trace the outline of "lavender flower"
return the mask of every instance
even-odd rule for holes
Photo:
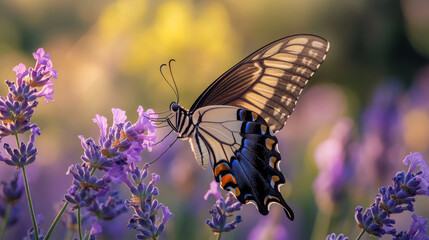
[[[135,236],[139,239],[157,239],[164,229],[167,222],[173,214],[169,210],[168,208],[154,199],[159,193],[158,189],[155,185],[159,179],[159,175],[155,174],[152,174],[152,179],[147,186],[143,181],[148,174],[147,171],[148,166],[147,163],[143,170],[136,168],[132,170],[133,179],[138,182],[137,187],[131,185],[130,190],[133,196],[131,200],[126,200],[126,206],[134,209],[134,215],[129,221],[128,227],[135,229],[141,233]],[[162,210],[162,218],[158,217],[160,212],[159,210]]]
[[[10,157],[4,157],[0,155],[0,160],[9,165],[15,166],[22,169],[27,194],[30,213],[32,217],[33,226],[33,230],[28,233],[27,239],[39,239],[44,237],[39,235],[38,225],[41,220],[37,222],[33,208],[26,177],[25,166],[34,162],[36,158],[37,150],[34,146],[35,136],[40,134],[40,130],[36,124],[31,124],[31,118],[34,112],[34,108],[38,105],[36,98],[45,97],[45,101],[52,100],[53,88],[54,83],[50,79],[52,77],[56,78],[57,72],[54,68],[49,54],[46,54],[41,47],[33,55],[37,61],[35,67],[27,70],[24,64],[19,64],[13,68],[17,77],[15,82],[6,81],[9,91],[7,98],[0,96],[0,138],[11,135],[16,136],[17,145],[17,149],[12,149],[8,144],[4,144],[4,148]],[[28,144],[23,143],[19,143],[18,134],[24,133],[30,130],[32,131]],[[1,235],[5,232],[1,229]]]
[[[234,197],[232,193],[228,192],[226,195],[226,199],[222,198],[219,189],[219,184],[215,181],[210,182],[210,188],[204,197],[206,201],[209,195],[214,195],[217,199],[215,204],[209,212],[212,216],[211,220],[207,219],[206,223],[212,230],[214,232],[218,234],[224,232],[228,232],[236,228],[237,223],[242,222],[241,216],[236,216],[234,220],[226,224],[227,217],[232,216],[234,212],[241,210],[241,203]]]
[[[73,185],[69,188],[68,193],[65,197],[68,202],[75,204],[75,208],[87,207],[91,205],[97,196],[103,196],[109,190],[109,186],[110,178],[106,175],[99,179],[96,177],[91,175],[92,168],[85,164],[80,165],[80,164],[70,166],[67,174],[71,173],[74,176]]]
[[[344,237],[344,235],[343,234],[339,234],[337,237],[335,233],[333,233],[329,234],[326,238],[326,240],[349,240],[349,238],[348,237]]]
[[[17,203],[21,197],[24,190],[24,185],[22,176],[20,172],[16,172],[10,182],[3,181],[0,183],[3,187],[0,193],[0,216],[4,218],[6,214],[7,209],[9,205],[13,205],[11,207],[7,225],[10,226],[14,224],[18,221],[18,215],[20,208]]]
[[[398,234],[396,236],[393,240],[429,240],[429,236],[427,234],[427,228],[428,228],[427,224],[428,220],[420,216],[416,216],[415,214],[412,215],[413,221],[408,232],[402,231]]]
[[[24,185],[22,176],[20,172],[15,172],[13,179],[9,182],[1,181],[0,185],[3,185],[3,189],[0,193],[0,197],[6,202],[10,204],[15,205],[21,197],[24,190]]]
[[[92,138],[89,138],[85,140],[83,136],[78,136],[81,140],[82,146],[84,150],[84,155],[80,158],[91,167],[101,170],[105,170],[108,169],[113,165],[113,161],[105,156],[102,155],[100,147],[96,145],[96,144]]]
[[[33,57],[37,60],[36,64],[34,68],[29,68],[27,76],[23,78],[30,86],[35,87],[42,87],[42,89],[36,93],[37,97],[45,97],[45,102],[53,101],[52,95],[54,91],[53,88],[54,83],[50,78],[57,78],[57,71],[53,67],[52,61],[50,59],[50,54],[46,54],[43,48],[39,48],[34,54],[33,52]]]
[[[392,225],[396,222],[390,218],[390,214],[396,213],[400,213],[407,210],[410,211],[414,211],[413,204],[416,195],[428,195],[429,187],[429,168],[420,153],[412,153],[405,158],[403,162],[406,165],[410,165],[407,173],[399,171],[393,179],[394,185],[395,186],[383,187],[379,189],[380,195],[377,195],[375,202],[363,212],[363,207],[359,206],[356,209],[355,218],[359,227],[366,231],[368,233],[378,237],[388,234],[395,236],[396,231]],[[413,173],[417,167],[420,167],[420,171]]]
[[[97,114],[93,121],[98,124],[100,131],[99,146],[96,146],[93,140],[91,139],[84,140],[84,138],[80,136],[86,155],[81,158],[92,166],[97,168],[108,169],[113,165],[124,165],[141,161],[141,157],[140,155],[144,149],[148,149],[150,151],[155,139],[155,132],[156,128],[154,123],[148,119],[148,115],[154,111],[149,109],[146,113],[140,105],[137,111],[139,112],[139,117],[136,123],[126,122],[127,117],[124,110],[114,108],[112,109],[113,117],[113,125],[109,128],[105,117]]]
[[[109,194],[107,198],[101,199],[103,198],[97,198],[94,202],[89,208],[88,206],[88,210],[92,215],[97,216],[98,219],[105,220],[110,220],[114,218],[127,211],[123,200],[119,199],[118,194],[118,192],[114,192]]]
[[[35,67],[27,70],[24,64],[20,63],[12,69],[16,72],[17,77],[16,82],[5,81],[10,91],[6,98],[4,97],[0,97],[0,137],[8,136],[26,132],[35,127],[35,124],[30,124],[34,109],[39,104],[35,100],[41,97],[45,97],[45,101],[52,100],[53,88],[54,84],[50,78],[57,78],[57,72],[54,68],[49,54],[46,54],[42,48],[39,48],[33,55],[37,61]],[[41,90],[37,89],[41,87],[43,88]]]
[[[12,149],[9,145],[9,144],[4,143],[4,147],[10,158],[6,158],[0,155],[0,161],[2,161],[9,165],[14,166],[20,168],[29,164],[33,163],[36,159],[37,152],[37,148],[34,147],[35,137],[36,135],[40,135],[40,129],[37,127],[35,127],[31,129],[32,133],[29,141],[26,145],[25,143],[21,143],[19,149]]]

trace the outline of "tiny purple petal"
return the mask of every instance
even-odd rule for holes
[[[416,167],[421,166],[427,166],[427,165],[421,153],[415,152],[417,153],[412,153],[406,157],[403,161],[404,165],[409,165],[409,168],[408,173],[410,173],[414,171]]]
[[[86,142],[85,138],[81,135],[80,135],[77,137],[81,140],[81,144],[84,149],[86,149],[87,148],[86,143]]]
[[[173,216],[174,216],[170,211],[168,207],[166,206],[162,206],[163,215],[162,224],[164,224],[165,225],[169,219]]]
[[[43,48],[39,48],[36,52],[33,53],[33,56],[35,60],[43,60],[45,57],[45,55],[48,60],[50,56],[49,54],[45,54],[45,52]]]
[[[219,183],[217,183],[214,179],[210,184],[210,188],[206,193],[204,196],[204,199],[207,200],[209,196],[209,195],[213,194],[212,195],[216,197],[216,199],[220,199],[222,198],[221,193],[219,190]]]
[[[125,123],[125,122],[127,118],[126,113],[127,112],[118,108],[112,108],[113,118],[113,122],[116,126],[116,124],[121,124]]]
[[[74,165],[73,164],[69,166],[67,171],[66,174],[67,175],[68,175],[73,171]]]
[[[50,81],[49,81],[43,86],[42,90],[41,90],[35,94],[37,97],[37,98],[41,97],[45,97],[45,102],[47,103],[54,100],[52,96],[52,95],[54,92],[54,87],[53,89],[54,82]]]
[[[104,137],[106,137],[107,129],[108,125],[107,124],[107,118],[103,117],[105,116],[101,116],[97,114],[96,113],[96,117],[92,119],[94,123],[98,124],[98,125],[100,129],[100,135]]]
[[[27,74],[28,76],[28,71],[26,67],[23,63],[21,63],[19,64],[13,68],[13,72],[14,71],[16,72],[17,80],[17,84],[18,86],[22,86],[23,81],[22,80]]]

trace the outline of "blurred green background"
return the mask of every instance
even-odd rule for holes
[[[98,138],[98,128],[91,120],[97,113],[111,119],[111,107],[124,109],[132,123],[137,119],[136,107],[152,108],[158,112],[166,110],[175,96],[159,74],[159,66],[174,57],[173,72],[180,92],[182,105],[188,108],[204,89],[221,74],[250,53],[268,43],[285,36],[301,33],[320,35],[331,42],[331,49],[325,62],[310,81],[286,127],[278,135],[282,157],[281,167],[288,182],[282,188],[283,194],[296,213],[296,221],[288,221],[278,206],[272,206],[269,216],[261,216],[252,205],[246,205],[241,212],[244,221],[232,232],[223,235],[222,239],[308,239],[324,239],[329,232],[344,233],[353,238],[359,233],[353,218],[355,205],[370,206],[379,186],[391,184],[391,179],[397,171],[405,170],[400,161],[410,152],[418,151],[429,158],[429,2],[425,0],[388,1],[384,0],[320,0],[286,1],[282,0],[214,1],[207,0],[161,1],[130,0],[105,1],[1,0],[0,5],[0,79],[16,79],[12,68],[20,62],[32,67],[34,63],[31,53],[42,47],[50,54],[58,75],[55,85],[54,101],[48,104],[40,103],[33,118],[43,133],[37,140],[39,151],[37,162],[28,169],[37,212],[45,215],[44,229],[47,229],[56,214],[55,205],[61,201],[71,182],[71,177],[65,175],[68,165],[79,162],[82,151],[78,135]],[[212,232],[205,224],[210,206],[214,203],[214,199],[204,200],[203,196],[208,189],[212,176],[212,172],[200,169],[187,142],[179,142],[150,169],[161,175],[159,200],[168,206],[175,216],[169,223],[160,239],[214,239]],[[321,143],[330,138],[332,129],[345,119],[350,127],[341,155],[348,169],[339,189],[326,206],[313,190],[313,182],[320,171],[314,160],[315,151]],[[132,239],[135,233],[125,228],[130,211],[106,227],[102,239]],[[8,231],[9,239],[22,239],[23,230],[31,226],[24,199],[22,199],[21,223]],[[416,214],[429,217],[428,201],[421,196],[416,203]],[[156,147],[152,153],[145,154],[144,159],[148,162],[157,157],[173,138],[168,138],[165,144]],[[402,214],[398,219],[398,225],[407,230],[411,220],[410,214]],[[0,178],[5,181],[11,174],[11,167],[1,164]],[[65,228],[60,225],[54,234],[54,239],[63,239]],[[375,117],[366,122],[366,117],[373,112],[386,114],[387,118]],[[7,88],[3,85],[0,94],[6,96]],[[167,131],[159,131],[160,139]],[[123,196],[128,197],[128,192],[124,189]]]

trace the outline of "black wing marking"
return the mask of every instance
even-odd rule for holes
[[[189,111],[192,113],[199,108],[211,105],[228,105],[235,106],[253,111],[257,113],[264,118],[274,133],[281,129],[294,109],[297,101],[302,90],[307,83],[308,79],[313,75],[325,58],[329,47],[329,43],[321,37],[310,35],[296,35],[281,39],[269,44],[253,53],[223,74],[204,91],[195,102]]]
[[[283,198],[279,190],[280,186],[285,183],[285,179],[279,168],[279,163],[281,159],[280,154],[277,149],[277,139],[269,128],[265,120],[256,113],[236,107],[226,106],[209,106],[198,109],[193,115],[200,116],[200,122],[197,122],[196,132],[194,138],[204,144],[193,146],[198,159],[205,159],[206,162],[210,161],[216,181],[220,182],[221,187],[234,193],[238,200],[243,203],[254,203],[261,214],[266,215],[269,211],[269,207],[271,203],[277,203],[283,206],[287,215],[291,219],[295,218],[292,211]],[[200,165],[205,166],[208,164],[201,160]],[[191,144],[197,144],[197,141],[191,140]],[[201,152],[206,153],[201,156],[198,156]]]

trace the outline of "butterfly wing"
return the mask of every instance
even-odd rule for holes
[[[254,112],[233,106],[217,105],[198,108],[193,114],[193,122],[197,124],[194,135],[190,138],[192,148],[200,165],[204,167],[211,163],[216,181],[220,182],[221,187],[234,193],[237,199],[243,203],[251,202],[256,205],[260,213],[264,215],[268,214],[270,203],[277,203],[283,206],[288,217],[293,220],[294,216],[292,211],[283,198],[279,190],[280,185],[286,182],[279,168],[280,154],[277,148],[277,139],[263,118]]]
[[[190,109],[191,113],[200,108],[205,106],[216,105],[228,105],[250,110],[259,114],[268,124],[274,133],[281,129],[294,109],[298,98],[302,90],[307,83],[308,79],[313,75],[325,58],[329,47],[329,42],[320,37],[312,35],[295,35],[275,41],[256,51],[223,74],[214,82],[210,85],[196,101]]]

